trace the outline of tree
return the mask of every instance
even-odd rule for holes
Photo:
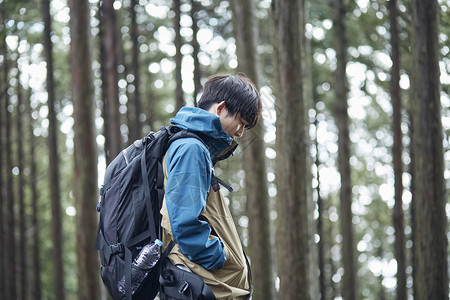
[[[5,169],[4,165],[3,156],[5,147],[3,146],[4,128],[4,113],[6,110],[1,109],[0,112],[0,245],[1,243],[0,250],[0,298],[6,299],[6,287],[7,282],[5,274],[6,274],[6,267],[7,263],[6,261],[7,253],[5,245],[6,245],[6,231],[5,229],[7,224],[3,221],[6,219],[6,213],[4,213],[4,207],[6,203],[6,186],[4,180],[4,169]],[[4,78],[0,77],[0,107],[4,107],[3,103],[6,93],[6,80],[1,80]],[[2,38],[0,41],[3,43],[4,39]],[[3,62],[2,66],[3,68],[5,64]],[[2,69],[0,71],[0,75],[4,75],[1,73]],[[2,36],[4,32],[1,32]]]
[[[192,38],[191,45],[193,49],[193,53],[192,53],[194,64],[194,90],[193,95],[194,101],[194,105],[197,106],[197,98],[202,89],[201,84],[201,73],[200,64],[198,56],[200,51],[200,47],[197,36],[198,30],[198,13],[200,4],[195,0],[191,0],[191,7],[190,14],[192,21]]]
[[[413,115],[415,170],[415,193],[413,198],[415,211],[414,238],[414,283],[416,295],[414,295],[416,299],[448,299],[448,277],[447,260],[448,256],[447,219],[445,211],[446,199],[446,186],[444,178],[444,160],[443,156],[440,90],[439,50],[438,1],[434,0],[421,1],[415,0],[413,4],[413,26],[414,30],[412,47],[414,64],[413,97]]]
[[[343,237],[342,246],[342,252],[344,272],[342,291],[343,300],[353,300],[357,299],[357,285],[355,251],[354,243],[351,206],[352,202],[351,177],[350,156],[349,121],[348,112],[347,95],[348,87],[346,73],[347,58],[346,56],[347,46],[345,16],[346,11],[343,0],[333,1],[334,17],[333,21],[334,33],[334,47],[336,52],[337,64],[335,75],[335,82],[334,86],[335,96],[334,110],[336,123],[338,130],[338,167],[341,179],[340,198],[340,216],[341,232]]]
[[[17,184],[18,192],[19,214],[19,238],[18,242],[20,259],[19,268],[20,283],[18,291],[20,292],[20,299],[27,299],[27,270],[26,268],[28,259],[26,253],[27,246],[26,241],[26,229],[27,219],[25,213],[25,198],[24,189],[25,185],[24,168],[24,146],[22,136],[23,138],[23,126],[22,126],[24,110],[23,99],[23,93],[20,80],[20,75],[21,73],[18,65],[17,80],[17,110],[16,121],[18,141],[17,142],[17,160],[19,172],[18,177],[18,186]]]
[[[388,4],[390,24],[391,40],[391,57],[392,63],[390,88],[391,98],[393,109],[393,132],[394,136],[393,155],[393,159],[395,183],[395,201],[393,215],[393,222],[395,230],[395,255],[397,263],[397,300],[407,300],[406,274],[405,245],[403,203],[402,199],[403,193],[403,187],[402,176],[403,171],[402,154],[403,150],[402,143],[401,118],[401,97],[399,81],[400,81],[400,61],[399,46],[398,19],[397,0],[390,0]]]
[[[33,275],[30,284],[30,294],[33,295],[33,299],[40,300],[42,292],[41,287],[40,246],[40,237],[41,239],[40,228],[38,218],[38,197],[39,199],[37,184],[38,175],[36,161],[36,138],[33,132],[34,127],[30,97],[28,96],[26,108],[26,112],[28,117],[28,128],[29,138],[27,139],[29,142],[29,151],[30,179],[29,183],[31,191],[31,217],[32,239],[31,245],[32,252],[31,259],[32,273]]]
[[[117,69],[118,65],[118,54],[117,33],[116,14],[113,6],[114,0],[103,0],[100,6],[101,24],[103,25],[102,30],[104,34],[103,42],[104,42],[103,48],[104,60],[104,79],[106,80],[105,107],[107,115],[105,122],[109,123],[104,127],[109,130],[105,134],[106,144],[109,148],[105,149],[105,152],[109,162],[118,155],[122,148],[122,141],[120,129],[121,119],[120,121],[119,104],[118,79],[118,73]]]
[[[98,257],[93,248],[96,239],[97,217],[94,207],[98,199],[97,174],[97,148],[94,131],[94,106],[91,64],[90,39],[90,16],[88,0],[69,0],[70,10],[71,53],[72,79],[72,91],[74,126],[74,181],[73,192],[76,204],[77,214],[76,218],[77,228],[76,239],[78,275],[78,300],[100,299],[100,285],[98,273],[98,269],[94,267],[99,265]]]
[[[184,105],[184,101],[182,85],[182,75],[181,71],[182,65],[182,57],[181,48],[183,43],[181,33],[181,23],[180,25],[181,17],[181,12],[180,8],[181,4],[181,0],[173,0],[173,10],[175,14],[174,21],[175,39],[174,43],[176,48],[175,61],[176,66],[175,69],[175,76],[176,80],[175,81],[176,87],[175,96],[176,104],[175,106],[177,111]]]
[[[48,136],[49,158],[49,181],[51,194],[52,222],[54,270],[55,297],[58,299],[65,299],[64,282],[63,242],[62,233],[62,226],[61,201],[59,165],[57,135],[58,127],[56,118],[55,105],[53,69],[53,48],[51,40],[51,27],[50,4],[50,0],[43,0],[43,8],[42,6],[44,24],[45,28],[44,33],[44,44],[47,67],[48,120],[49,120]]]
[[[9,61],[8,48],[6,42],[6,34],[5,34],[2,45],[3,55],[4,60],[3,63],[3,68],[5,83],[4,96],[5,126],[5,142],[6,162],[5,166],[6,172],[6,186],[5,190],[6,208],[6,230],[5,239],[7,247],[5,270],[8,275],[6,282],[7,292],[6,290],[7,299],[16,299],[16,257],[15,253],[16,249],[16,245],[14,233],[15,231],[15,197],[13,188],[12,167],[12,149],[11,145],[12,141],[11,136],[11,112],[9,111],[10,99],[8,92],[9,86],[9,68],[8,59]]]
[[[131,69],[134,77],[133,84],[134,88],[133,105],[127,106],[132,108],[130,114],[129,126],[130,140],[133,141],[139,139],[141,136],[141,127],[140,116],[141,112],[140,97],[140,75],[139,54],[138,27],[136,19],[136,12],[138,1],[136,0],[132,0],[130,6],[131,23],[130,27],[131,27],[130,33],[133,46],[132,47],[132,58]]]
[[[310,168],[307,157],[308,149],[305,140],[309,139],[306,128],[306,120],[305,103],[303,95],[301,48],[305,45],[301,44],[300,11],[304,9],[302,0],[291,1],[283,0],[272,1],[272,13],[274,20],[274,38],[273,43],[275,47],[276,85],[276,126],[277,130],[276,141],[276,160],[277,208],[278,214],[277,223],[277,243],[278,275],[280,279],[279,299],[310,299],[309,254],[308,203],[307,205],[308,191],[307,174]],[[296,254],[292,255],[293,250]]]
[[[242,163],[245,174],[245,181],[247,201],[247,213],[249,220],[249,252],[252,263],[252,271],[254,288],[253,297],[257,299],[275,299],[275,294],[273,280],[273,265],[271,249],[270,228],[270,210],[266,172],[264,135],[265,131],[261,119],[253,130],[244,134],[242,145],[245,149],[242,158]],[[233,14],[233,23],[236,42],[238,61],[238,71],[247,75],[259,88],[259,61],[256,48],[257,42],[257,29],[254,17],[254,5],[253,0],[234,0],[230,2]]]

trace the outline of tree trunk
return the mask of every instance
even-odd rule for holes
[[[133,103],[130,117],[129,122],[130,136],[130,140],[134,141],[141,138],[141,125],[140,118],[141,110],[140,97],[140,93],[139,52],[139,48],[138,35],[139,37],[138,27],[136,19],[136,9],[138,4],[138,0],[132,0],[130,6],[131,24],[131,28],[130,32],[131,40],[133,44],[132,53],[132,64],[131,68],[134,76],[133,86],[134,85]]]
[[[6,231],[5,229],[7,224],[5,223],[6,215],[4,206],[6,205],[6,194],[5,189],[6,187],[4,179],[6,174],[4,173],[5,168],[4,164],[3,155],[5,151],[4,142],[4,113],[7,110],[0,109],[0,246],[0,299],[7,299],[6,292],[7,283],[5,273],[6,275],[7,257],[7,252],[4,246],[7,242],[5,238],[6,236]],[[3,75],[0,69],[0,108],[4,107],[3,101],[6,101],[6,94],[2,91],[6,91],[7,83],[7,78],[2,78],[4,74]],[[5,67],[5,59],[1,67]],[[1,41],[3,44],[4,40]]]
[[[200,51],[200,46],[197,38],[198,28],[198,16],[197,16],[200,4],[195,0],[191,0],[191,9],[190,14],[191,12],[192,26],[192,38],[191,45],[193,49],[193,54],[194,70],[193,74],[194,78],[194,90],[193,95],[194,101],[194,105],[197,106],[197,98],[202,89],[201,82],[201,70],[198,55]]]
[[[346,10],[344,0],[333,1],[334,18],[333,22],[334,30],[333,34],[337,60],[337,65],[335,73],[335,115],[336,123],[338,130],[338,145],[339,149],[338,156],[338,166],[341,179],[340,198],[340,216],[341,232],[343,237],[342,246],[342,252],[344,272],[342,288],[342,295],[344,300],[353,300],[358,299],[357,287],[356,266],[351,207],[352,203],[351,175],[350,158],[349,119],[347,111],[348,107],[347,100],[347,89],[346,69],[347,59],[346,55],[347,47],[345,16]]]
[[[301,50],[303,46],[299,37],[301,33],[300,12],[303,8],[303,1],[277,0],[272,2],[272,10],[274,21],[274,31],[275,59],[277,84],[276,89],[276,109],[277,113],[276,122],[277,133],[276,138],[276,171],[278,218],[277,237],[278,274],[280,281],[279,299],[310,299],[309,254],[308,203],[308,183],[305,176],[310,170],[307,157],[308,153],[307,144],[303,142],[309,138],[304,124],[306,115],[303,92]]]
[[[327,291],[325,271],[325,242],[324,219],[324,206],[323,199],[320,193],[320,172],[319,172],[321,164],[322,164],[319,157],[318,127],[318,120],[317,116],[318,114],[317,105],[316,107],[318,96],[316,92],[314,87],[313,89],[313,95],[315,114],[314,124],[315,128],[315,138],[314,142],[316,151],[315,161],[317,186],[316,190],[317,204],[318,215],[317,220],[317,233],[320,238],[317,246],[318,248],[318,254],[319,282],[319,286],[320,300],[324,300],[327,299]],[[316,86],[313,81],[313,87]],[[312,72],[315,73],[313,68]]]
[[[55,297],[58,299],[65,299],[64,284],[63,240],[62,235],[63,228],[61,208],[59,161],[58,154],[57,131],[58,127],[56,117],[55,106],[53,68],[53,60],[51,36],[50,0],[43,0],[43,16],[45,29],[44,32],[44,44],[47,66],[48,121],[49,119],[48,136],[49,158],[49,177],[51,197],[52,217],[53,250],[54,272],[54,279]]]
[[[182,64],[182,55],[181,51],[182,43],[180,19],[181,19],[181,12],[180,8],[181,4],[181,0],[173,0],[173,10],[175,14],[174,20],[175,40],[174,42],[176,49],[175,59],[176,65],[175,71],[176,85],[175,97],[176,101],[176,111],[178,111],[184,104],[182,84],[182,76],[181,72]]]
[[[110,141],[109,133],[110,133],[109,127],[108,106],[107,97],[108,83],[106,79],[106,60],[105,62],[106,53],[104,39],[104,18],[102,8],[103,1],[99,1],[97,14],[99,22],[98,27],[98,39],[99,55],[98,59],[100,63],[101,92],[102,106],[102,117],[104,122],[103,129],[103,134],[105,138],[103,149],[106,162],[107,166],[115,157],[111,157],[109,149],[110,149],[109,141]]]
[[[18,179],[18,187],[17,185],[18,192],[19,214],[19,239],[18,244],[19,248],[20,262],[18,266],[20,279],[20,285],[18,291],[20,294],[18,299],[27,299],[27,268],[26,270],[27,262],[27,258],[26,251],[27,247],[26,238],[26,229],[27,219],[25,215],[25,199],[24,190],[25,186],[24,175],[24,168],[23,133],[23,127],[22,127],[24,107],[23,102],[23,94],[20,79],[20,70],[18,67],[17,78],[17,112],[16,116],[17,136],[17,161],[19,170]]]
[[[403,190],[402,176],[403,170],[402,154],[403,150],[402,143],[401,118],[401,95],[399,83],[400,77],[400,63],[399,44],[397,0],[389,0],[388,5],[390,22],[391,42],[391,57],[392,63],[390,89],[391,97],[393,108],[393,133],[394,137],[393,154],[393,161],[395,184],[395,201],[393,215],[393,223],[395,230],[395,243],[394,247],[397,264],[397,300],[407,300],[406,273],[405,245],[404,222],[404,218],[402,198]]]
[[[94,103],[91,66],[90,39],[90,23],[89,4],[88,0],[69,0],[70,10],[72,86],[72,93],[74,113],[74,185],[73,189],[77,212],[76,221],[77,232],[76,236],[77,242],[78,292],[78,300],[100,299],[100,286],[98,270],[99,263],[97,254],[92,250],[95,243],[97,229],[97,215],[94,208],[98,198],[97,175],[97,147],[95,138],[94,113]]]
[[[31,270],[30,294],[33,295],[33,299],[40,300],[42,292],[41,289],[41,278],[40,255],[40,229],[38,219],[38,197],[37,181],[38,175],[36,163],[36,151],[35,149],[36,139],[33,132],[34,127],[33,122],[32,112],[30,98],[30,94],[27,98],[27,103],[26,107],[28,119],[28,132],[29,136],[27,140],[29,147],[30,180],[29,183],[31,191],[31,228],[32,235],[31,244],[32,254],[30,258],[31,262],[30,264],[32,271]]]
[[[107,144],[109,148],[106,151],[108,156],[111,160],[115,158],[122,149],[122,140],[120,128],[121,123],[119,109],[118,75],[117,69],[118,65],[117,27],[116,20],[116,14],[113,5],[114,0],[103,0],[101,7],[102,22],[104,35],[103,43],[104,42],[105,67],[104,65],[106,85],[106,91],[105,98],[107,113],[107,127],[109,131],[107,136],[104,137],[108,139]]]
[[[273,272],[273,255],[271,251],[270,208],[266,173],[264,134],[265,130],[261,121],[250,131],[245,133],[241,143],[243,148],[242,164],[246,175],[245,179],[249,224],[249,254],[252,262],[253,288],[253,299],[275,299],[275,294]],[[233,23],[236,42],[238,61],[238,71],[247,75],[259,88],[259,61],[256,48],[258,36],[254,15],[254,5],[253,0],[234,0],[230,2],[233,14]]]
[[[14,237],[15,227],[15,197],[13,188],[12,165],[12,149],[11,145],[12,141],[11,136],[11,112],[9,112],[8,108],[10,104],[10,98],[7,92],[9,80],[8,50],[7,49],[6,41],[4,38],[3,43],[4,70],[5,88],[4,96],[5,126],[5,147],[6,157],[5,155],[6,162],[5,166],[6,172],[6,186],[5,190],[6,208],[5,212],[6,214],[6,233],[5,235],[7,248],[5,269],[8,276],[6,276],[6,299],[16,299],[17,296],[16,291],[16,258],[15,254],[16,248],[15,235]]]
[[[434,0],[421,1],[415,0],[413,4],[413,21],[414,35],[412,51],[414,60],[413,103],[414,150],[415,160],[415,199],[414,256],[415,277],[414,282],[417,299],[448,299],[448,277],[447,260],[448,256],[447,219],[445,211],[446,199],[446,187],[444,177],[443,138],[441,118],[440,85],[438,26],[439,10],[438,1]]]

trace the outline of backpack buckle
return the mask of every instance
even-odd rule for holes
[[[115,244],[110,246],[111,252],[111,254],[114,254],[119,253],[124,251],[124,245],[121,243],[117,243],[119,244]]]
[[[181,294],[184,294],[189,287],[189,283],[187,281],[183,281],[179,286],[178,288],[178,292]]]

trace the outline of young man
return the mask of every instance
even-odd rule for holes
[[[175,126],[192,131],[201,137],[204,143],[194,138],[186,138],[177,140],[171,144],[163,161],[165,180],[165,196],[161,212],[164,249],[172,239],[176,243],[169,256],[172,263],[200,275],[212,291],[217,299],[249,299],[251,291],[250,270],[230,212],[220,191],[211,188],[214,164],[232,154],[237,145],[233,138],[242,136],[245,129],[249,129],[256,125],[262,106],[258,91],[249,79],[240,75],[215,75],[207,81],[197,108],[183,107],[171,121]]]

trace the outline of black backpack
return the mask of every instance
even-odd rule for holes
[[[95,248],[99,251],[101,263],[101,277],[109,293],[114,300],[131,299],[154,299],[160,288],[159,278],[161,273],[161,258],[151,270],[134,294],[131,291],[131,272],[132,262],[139,253],[143,246],[161,238],[161,217],[160,212],[164,195],[164,180],[162,160],[171,143],[177,139],[190,137],[198,139],[203,142],[199,136],[193,133],[174,126],[166,126],[156,133],[152,132],[142,139],[136,141],[122,152],[107,166],[103,185],[100,190],[101,198],[97,206],[97,210],[100,214],[97,238]],[[216,191],[219,183],[229,187],[213,175],[212,186]],[[118,283],[125,275],[125,295],[118,288]],[[172,246],[172,242],[161,257],[166,257]]]

